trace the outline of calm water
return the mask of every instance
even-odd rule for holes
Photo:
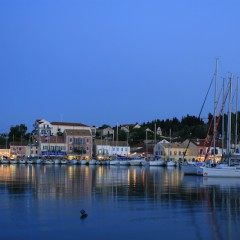
[[[198,176],[184,176],[178,168],[146,167],[96,166],[56,166],[0,165],[0,239],[39,239],[43,240],[50,239],[102,239],[106,240],[111,239],[115,240],[132,239],[205,239],[240,239],[240,179],[227,179],[205,178]],[[88,214],[87,218],[81,220],[80,213],[83,208]]]

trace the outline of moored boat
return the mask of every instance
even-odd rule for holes
[[[164,160],[160,159],[155,159],[157,160],[150,160],[149,163],[150,166],[164,166],[166,164]]]
[[[78,164],[78,161],[75,159],[70,159],[72,160],[67,160],[67,164],[70,165],[74,165]]]
[[[120,163],[119,164],[122,166],[129,166],[130,165],[130,161],[129,163],[130,160],[122,160],[118,162]]]
[[[10,163],[13,164],[17,164],[18,163],[16,159],[10,159]]]
[[[240,177],[240,169],[239,167],[231,166],[218,166],[214,167],[203,167],[203,176],[208,177]]]
[[[10,163],[9,159],[3,159],[2,162],[2,164],[9,164]]]
[[[130,159],[129,163],[130,163],[131,166],[140,166],[147,165],[148,164],[145,158],[139,157],[135,157],[137,158]]]
[[[60,159],[58,158],[54,158],[53,160],[54,164],[60,164]]]
[[[27,160],[25,158],[21,158],[19,161],[20,164],[26,164],[27,162]]]
[[[169,160],[169,162],[168,160],[166,164],[167,166],[168,167],[175,167],[176,166],[176,162],[173,160]]]
[[[46,159],[45,162],[45,164],[49,164],[50,165],[54,163],[52,159]]]
[[[120,164],[120,160],[110,160],[109,163],[111,165],[119,165]]]
[[[185,164],[183,164],[181,165],[181,169],[185,175],[202,175],[203,170],[202,169],[204,165],[205,167],[205,163],[203,162],[197,162],[191,163],[193,162],[189,162]]]
[[[33,164],[33,162],[34,164],[33,159],[28,159],[26,160],[27,164]]]
[[[64,158],[60,160],[60,164],[67,164],[67,162],[68,160]]]
[[[80,164],[83,165],[88,165],[88,161],[84,159],[82,159],[81,161],[80,159]]]
[[[92,159],[89,160],[89,165],[96,165],[97,160],[92,158]]]

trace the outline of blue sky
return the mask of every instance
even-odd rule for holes
[[[239,77],[240,71],[239,59],[240,55],[240,33],[239,29],[240,17],[240,2],[236,0],[225,1],[221,0],[171,0],[165,1],[155,0],[12,0],[0,0],[0,69],[1,91],[1,109],[0,132],[6,131],[13,125],[25,123],[31,131],[33,122],[37,119],[46,119],[50,121],[60,121],[79,122],[89,125],[100,126],[105,123],[111,125],[151,121],[155,119],[165,119],[175,117],[180,119],[188,114],[197,116],[199,112],[208,87],[214,74],[216,57],[220,57],[219,70],[219,82],[224,77],[229,77],[230,72]],[[204,110],[203,117],[213,110],[213,96]]]

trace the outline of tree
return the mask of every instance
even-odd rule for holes
[[[29,135],[26,134],[27,130],[27,126],[25,124],[21,124],[19,125],[13,126],[10,128],[9,137],[10,141],[14,141],[12,140],[18,141],[23,140],[27,140],[27,136]]]

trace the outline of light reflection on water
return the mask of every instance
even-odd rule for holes
[[[153,237],[167,239],[240,239],[240,179],[229,179],[205,178],[198,176],[185,176],[178,168],[108,166],[22,165],[0,165],[0,210],[1,214],[0,223],[0,239],[23,239],[27,237],[31,239],[78,239],[84,237],[91,239],[145,239]],[[88,212],[88,216],[85,220],[80,218],[80,209],[84,209]]]

